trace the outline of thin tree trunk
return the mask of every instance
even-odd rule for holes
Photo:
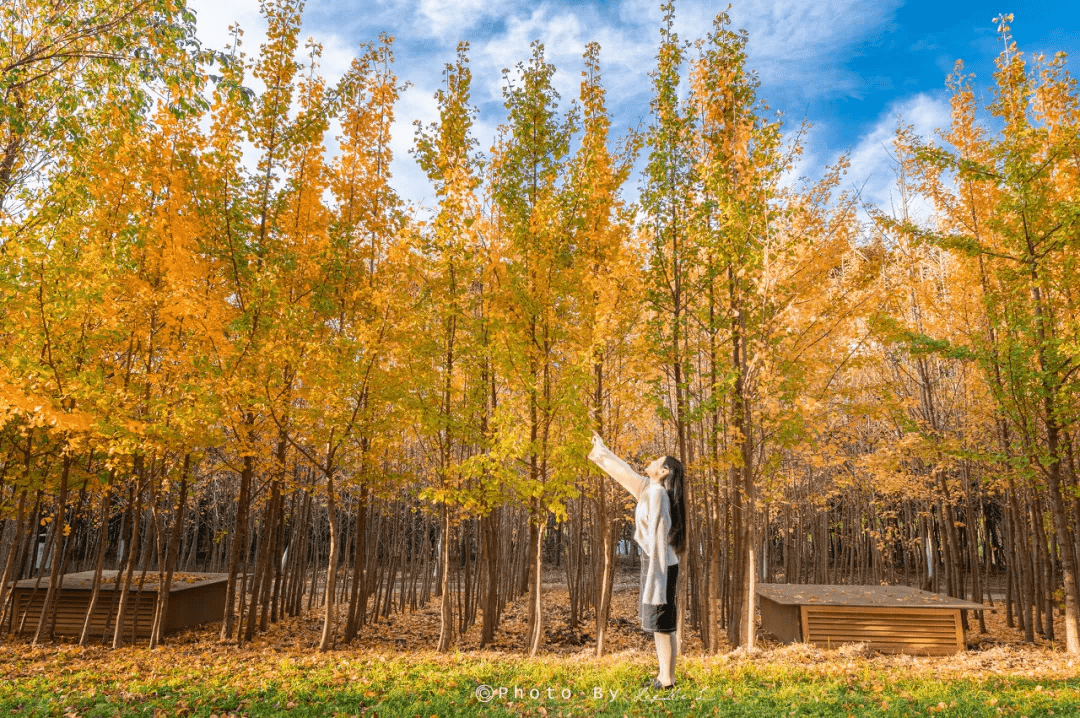
[[[236,618],[237,581],[242,555],[246,548],[247,538],[246,534],[249,497],[251,484],[254,472],[254,458],[249,455],[244,457],[240,478],[240,484],[237,501],[236,521],[234,528],[227,569],[228,577],[226,588],[225,604],[220,641],[232,640]],[[249,412],[244,419],[249,426],[254,423],[254,416]]]
[[[440,561],[441,567],[440,600],[441,611],[440,618],[440,633],[437,650],[445,653],[451,645],[453,630],[453,615],[450,591],[450,511],[445,501],[442,505],[442,535],[440,545]]]
[[[63,562],[62,558],[64,541],[67,535],[65,523],[66,519],[66,505],[70,472],[72,461],[70,455],[65,454],[62,460],[62,471],[56,513],[54,517],[52,559],[49,584],[32,645],[38,645],[46,635],[51,639],[55,614],[53,609],[62,580]]]
[[[136,477],[137,484],[134,497],[134,504],[131,509],[131,542],[127,552],[127,566],[121,570],[124,575],[123,584],[119,588],[119,601],[117,610],[112,643],[114,649],[120,648],[123,644],[123,628],[133,574],[136,562],[140,537],[142,484],[141,477],[141,461],[136,457]],[[119,585],[120,571],[116,577]]]
[[[90,598],[79,641],[79,646],[85,646],[90,634],[92,618],[99,600],[103,569],[107,548],[109,511],[111,500],[111,486],[113,474],[110,471],[110,482],[103,490],[101,509],[101,537],[96,558]]]
[[[170,537],[167,552],[164,582],[159,586],[157,608],[151,633],[150,648],[156,647],[162,640],[165,618],[167,614],[172,581],[180,546],[180,539],[183,533],[190,465],[190,454],[186,454],[182,471],[178,500],[173,527]]]
[[[324,652],[333,647],[334,637],[336,630],[336,595],[335,591],[338,568],[339,550],[338,523],[334,482],[334,470],[328,460],[327,481],[327,506],[330,529],[330,541],[327,574],[326,587],[324,624],[318,648],[318,652]]]

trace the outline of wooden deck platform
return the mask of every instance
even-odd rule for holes
[[[185,573],[174,574],[163,629],[166,634],[214,620],[220,620],[224,612],[225,592],[228,575],[221,573]],[[80,636],[92,592],[93,570],[63,575],[58,596],[55,631],[58,636]],[[36,629],[49,584],[49,576],[44,576],[39,582],[36,578],[19,581],[14,585],[12,621],[0,628],[14,634],[22,623],[22,635],[32,634]],[[125,619],[125,635],[129,641],[133,628],[138,639],[149,639],[158,592],[157,573],[148,573],[142,593],[138,593],[139,571],[133,577]],[[109,636],[114,625],[118,597],[115,588],[116,571],[103,571],[99,596],[91,621],[91,636],[100,638],[108,625]]]
[[[903,586],[825,585],[803,584],[758,584],[757,589],[763,630],[786,642],[807,642],[823,647],[834,647],[839,644],[865,642],[873,649],[885,652],[931,655],[951,654],[966,649],[960,611],[965,610],[986,610],[988,606]]]

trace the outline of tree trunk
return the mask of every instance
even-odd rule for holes
[[[446,652],[451,646],[453,634],[453,614],[450,590],[450,532],[451,528],[449,508],[444,501],[442,505],[442,539],[440,543],[440,560],[441,568],[440,598],[441,610],[440,633],[437,651]]]
[[[72,460],[69,454],[65,454],[62,461],[62,471],[56,513],[54,517],[53,544],[49,584],[32,644],[37,646],[48,633],[50,639],[55,616],[53,609],[62,579],[63,563],[62,557],[64,544],[67,534],[65,527],[68,484]]]
[[[109,485],[103,488],[101,512],[101,537],[96,558],[90,600],[80,635],[79,646],[85,646],[89,637],[92,617],[99,601],[103,567],[108,543],[108,531],[109,511],[111,499],[111,493],[112,471],[110,477]]]
[[[543,558],[542,543],[544,535],[544,525],[541,521],[539,500],[534,499],[532,516],[530,518],[530,535],[531,545],[530,556],[533,562],[530,567],[529,600],[529,613],[531,618],[527,635],[527,647],[530,657],[536,656],[542,643],[543,629],[542,588],[542,572]]]
[[[173,575],[179,551],[180,539],[183,532],[188,486],[187,481],[190,468],[190,453],[185,456],[173,528],[170,537],[166,557],[165,578],[163,584],[159,586],[157,606],[151,633],[150,648],[157,646],[162,640],[165,617],[167,613]]]
[[[129,597],[131,583],[137,557],[140,536],[141,512],[142,481],[137,479],[137,486],[134,494],[134,503],[130,511],[131,523],[131,541],[127,551],[127,564],[125,568],[118,570],[117,579],[117,585],[119,589],[119,601],[117,610],[112,643],[114,649],[120,648],[123,644],[123,625]],[[124,575],[122,587],[120,583],[120,577],[121,571]],[[136,470],[136,477],[140,475],[142,471]],[[137,461],[135,466],[139,466],[141,462]]]
[[[336,628],[336,592],[339,552],[338,525],[333,472],[331,468],[327,473],[327,506],[330,530],[330,540],[326,587],[324,624],[318,648],[318,652],[324,652],[333,647],[333,641]]]
[[[236,617],[236,585],[242,554],[246,549],[247,538],[246,534],[250,488],[254,472],[254,459],[249,455],[244,457],[237,502],[236,522],[234,528],[228,563],[228,579],[226,587],[225,605],[220,640],[225,641],[232,639]],[[249,425],[254,423],[254,417],[249,413],[245,419]]]

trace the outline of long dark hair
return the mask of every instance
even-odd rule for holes
[[[669,497],[671,522],[668,537],[668,542],[677,553],[681,553],[685,546],[686,533],[684,471],[682,463],[676,458],[672,456],[664,456],[663,466],[668,470],[666,475],[661,482]]]

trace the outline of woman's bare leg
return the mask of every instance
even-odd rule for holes
[[[673,634],[654,632],[654,639],[657,652],[659,668],[659,674],[658,678],[661,684],[665,686],[671,685],[674,681],[674,671],[675,657],[672,651],[674,643]]]
[[[678,639],[678,631],[668,634],[671,646],[670,657],[670,675],[672,683],[675,681],[676,671],[676,664],[679,653],[680,645]]]

